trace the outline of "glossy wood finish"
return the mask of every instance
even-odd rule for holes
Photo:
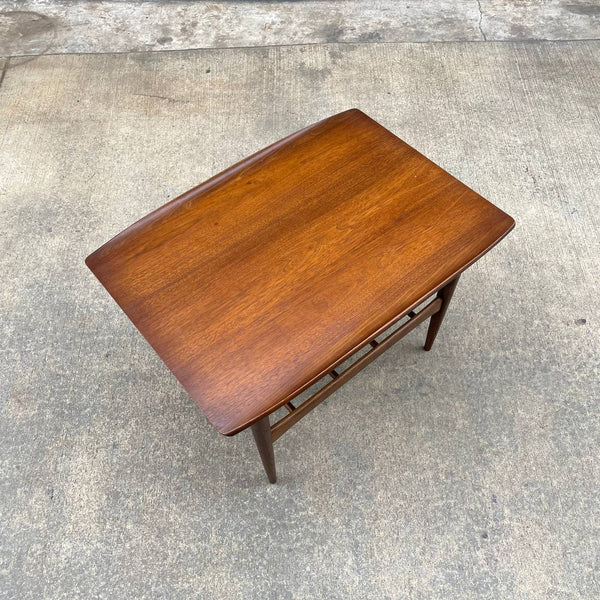
[[[221,434],[232,435],[259,421],[289,401],[454,278],[500,240],[515,225],[511,218],[357,109],[334,116],[294,134],[248,158],[148,215],[89,256],[86,262]]]

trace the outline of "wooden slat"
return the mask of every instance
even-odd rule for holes
[[[440,311],[443,302],[440,298],[436,298],[413,317],[379,343],[371,350],[362,356],[348,368],[299,406],[295,410],[278,421],[271,426],[272,440],[276,441],[285,432],[346,382],[363,369],[381,354],[402,338],[423,321]]]

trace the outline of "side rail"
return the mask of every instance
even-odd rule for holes
[[[342,372],[332,370],[329,374],[332,380],[297,407],[290,401],[285,406],[289,413],[270,426],[272,440],[273,442],[280,438],[286,431],[311,411],[330,395],[363,369],[381,354],[406,335],[422,322],[441,311],[444,304],[443,299],[438,296],[417,313],[413,312],[408,313],[409,319],[403,324],[378,343],[374,340],[369,342],[371,349],[363,355]]]

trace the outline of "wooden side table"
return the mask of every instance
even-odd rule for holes
[[[503,238],[514,227],[514,220],[357,109],[336,115],[293,134],[242,161],[144,217],[90,255],[85,262],[221,434],[232,436],[251,426],[269,481],[276,482],[273,442],[344,383],[421,322],[431,318],[424,349],[430,350],[444,317],[460,274]],[[303,403],[295,406],[294,398],[325,376],[331,381]],[[342,372],[337,367],[366,345],[370,349]],[[271,425],[269,415],[284,406],[289,413]],[[383,333],[403,318],[406,322],[389,334]],[[432,300],[417,312],[412,311],[432,295]]]

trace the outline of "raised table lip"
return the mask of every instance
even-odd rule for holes
[[[149,225],[160,220],[163,215],[168,214],[173,207],[192,200],[216,186],[225,183],[239,173],[246,167],[256,161],[264,158],[281,147],[295,139],[300,137],[308,131],[315,128],[322,123],[353,113],[359,113],[370,119],[366,114],[356,108],[352,108],[307,126],[288,135],[244,158],[176,197],[145,215],[115,235],[85,258],[85,263],[92,272],[94,268],[100,261],[104,253],[122,240],[126,239],[140,227]]]
[[[104,253],[114,251],[115,247],[139,229],[161,221],[163,216],[171,214],[175,207],[193,200],[214,188],[218,187],[243,172],[244,168],[266,157],[295,139],[301,137],[312,129],[326,122],[332,122],[349,114],[356,113],[384,128],[358,109],[350,109],[308,126],[281,139],[235,164],[146,215],[122,231],[89,255],[85,260],[86,264],[100,280],[95,268],[102,263]],[[504,238],[515,226],[515,220],[495,206],[495,208],[506,216],[506,229],[486,247],[470,260],[457,269],[408,306],[402,308],[400,312],[354,345],[312,377],[281,398],[250,418],[242,420],[229,419],[227,423],[218,425],[208,418],[219,433],[228,436],[235,435],[278,409],[296,397],[362,348],[455,278],[479,259]],[[109,293],[150,344],[151,342],[118,299],[112,293],[106,286]],[[178,380],[177,374],[171,369]]]

